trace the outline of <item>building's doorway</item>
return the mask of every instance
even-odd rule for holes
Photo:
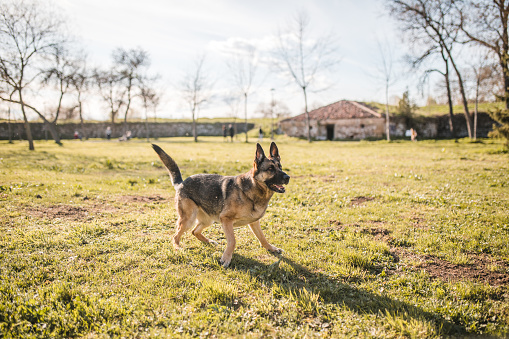
[[[332,125],[326,125],[327,135],[327,140],[333,140],[334,138],[334,127],[336,126]]]

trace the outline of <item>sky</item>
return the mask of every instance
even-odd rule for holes
[[[275,41],[274,36],[300,11],[308,12],[310,20],[310,39],[332,34],[335,38],[339,63],[334,67],[323,70],[315,87],[308,95],[310,107],[314,108],[344,99],[362,101],[385,102],[384,83],[374,75],[380,62],[378,42],[389,43],[393,47],[395,63],[399,61],[405,52],[397,29],[384,10],[383,0],[271,0],[248,1],[244,0],[191,0],[187,1],[167,0],[122,1],[114,0],[54,0],[68,18],[68,27],[86,51],[89,65],[105,67],[111,66],[111,52],[118,47],[128,49],[140,47],[148,52],[151,60],[150,71],[162,75],[157,87],[164,93],[162,103],[158,110],[158,117],[173,118],[190,118],[190,110],[179,94],[179,85],[185,74],[191,70],[197,57],[205,54],[205,69],[214,83],[212,100],[200,109],[199,117],[222,117],[231,115],[231,109],[222,98],[234,90],[233,78],[226,64],[233,52],[244,46],[255,46],[260,56],[267,56]],[[259,63],[252,92],[248,98],[248,117],[254,117],[259,102],[269,102],[272,96],[288,106],[293,115],[303,113],[304,101],[301,90],[294,82],[281,76],[269,63]],[[418,91],[409,86],[411,79],[400,76],[398,81],[390,87],[390,96],[400,96],[408,88],[418,100]],[[89,107],[88,118],[101,119],[99,107]],[[242,108],[238,116],[243,117],[244,113]]]

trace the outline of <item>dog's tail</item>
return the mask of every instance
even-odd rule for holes
[[[158,155],[161,160],[167,169],[170,175],[172,182],[173,186],[177,186],[183,182],[182,176],[178,166],[174,160],[158,146],[154,144],[152,144],[152,146],[154,150]]]

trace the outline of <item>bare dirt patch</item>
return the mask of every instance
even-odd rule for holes
[[[107,204],[98,204],[79,206],[62,204],[62,205],[41,206],[25,208],[26,214],[39,218],[44,218],[52,220],[55,219],[61,219],[73,221],[84,221],[91,220],[105,213],[111,213],[117,210],[115,207]]]
[[[127,196],[122,196],[117,199],[119,201],[125,203],[163,203],[169,201],[169,199],[160,195],[143,196],[139,195],[129,195]]]
[[[409,258],[418,262],[417,267],[423,269],[432,277],[447,281],[460,281],[465,280],[476,281],[488,284],[492,286],[509,285],[509,264],[503,261],[494,259],[487,256],[471,255],[470,260],[474,263],[466,265],[453,264],[437,257],[429,255],[419,255],[401,248],[392,248],[391,252],[397,261],[403,258]],[[498,267],[498,270],[492,270],[494,266]]]
[[[374,227],[370,227],[372,228],[362,228],[359,230],[361,233],[365,233],[370,234],[375,237],[375,239],[388,242],[392,239],[390,235],[391,233],[392,232],[384,228]]]
[[[40,218],[55,219],[63,219],[76,221],[81,220],[91,220],[94,216],[92,212],[85,207],[66,205],[55,205],[51,206],[45,207],[40,207],[30,208],[26,209],[27,214]]]
[[[353,198],[351,201],[351,205],[354,206],[359,206],[367,202],[372,201],[376,198],[373,197],[360,196]]]

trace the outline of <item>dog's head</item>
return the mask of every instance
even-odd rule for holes
[[[260,144],[257,144],[256,154],[253,166],[254,178],[258,181],[264,183],[269,189],[278,193],[285,193],[285,187],[283,186],[289,183],[290,177],[282,169],[279,153],[276,144],[272,141],[270,148],[270,156],[266,157],[264,152]]]

